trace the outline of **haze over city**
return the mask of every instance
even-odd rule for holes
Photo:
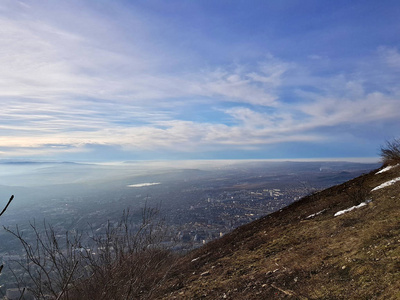
[[[399,51],[400,5],[398,1],[107,1],[21,1],[3,0],[0,5],[0,159],[47,161],[105,161],[187,159],[257,159],[377,157],[381,143],[397,135],[400,127],[399,88],[400,55]]]
[[[0,0],[0,298],[6,300],[27,299],[274,299],[291,297],[309,299],[389,299],[400,290],[399,264],[400,124],[400,2],[396,0],[379,1],[367,0],[250,0],[112,0]]]

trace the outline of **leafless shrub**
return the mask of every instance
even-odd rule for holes
[[[151,291],[163,281],[172,264],[171,261],[174,256],[167,248],[162,246],[167,233],[165,222],[160,216],[158,208],[150,208],[146,206],[142,211],[141,221],[138,225],[129,210],[124,211],[121,220],[117,225],[107,221],[105,232],[96,234],[94,230],[86,237],[79,233],[71,235],[67,232],[63,238],[56,234],[54,228],[45,223],[41,231],[34,222],[31,226],[35,236],[35,241],[31,243],[27,241],[17,226],[15,230],[6,229],[20,241],[25,251],[27,261],[18,263],[26,275],[21,278],[15,275],[19,287],[27,286],[37,299],[124,299],[143,298],[142,295],[151,295]]]
[[[57,237],[54,228],[44,222],[43,230],[40,230],[36,223],[31,223],[30,226],[33,231],[35,238],[31,243],[26,240],[17,225],[16,230],[5,229],[20,241],[25,251],[26,260],[16,262],[23,271],[24,277],[17,276],[13,273],[19,287],[28,287],[29,291],[32,292],[37,299],[41,299],[52,298],[57,299],[71,280],[77,278],[72,278],[73,273],[77,275],[76,269],[81,259],[80,254],[75,249],[79,249],[81,236],[78,234],[71,236],[67,233],[65,235],[65,243],[61,243],[61,239]]]
[[[394,141],[387,141],[385,145],[381,147],[380,152],[384,165],[389,165],[393,164],[400,163],[400,138],[396,139],[392,140]]]
[[[344,192],[354,205],[358,205],[367,200],[370,194],[370,189],[367,188],[365,184],[365,177],[360,179],[361,181],[358,183],[350,187],[346,190]]]
[[[10,204],[14,198],[14,195],[12,195],[7,203],[3,209],[0,213],[0,216],[2,216],[7,209]],[[3,265],[0,265],[0,275],[2,270],[3,269]]]
[[[172,265],[171,260],[175,257],[167,248],[162,246],[163,239],[167,236],[167,230],[163,219],[157,217],[159,213],[157,208],[145,207],[142,211],[142,223],[136,227],[129,210],[125,211],[118,226],[112,228],[108,222],[105,235],[93,235],[92,239],[97,247],[97,254],[86,253],[85,258],[89,261],[88,266],[91,272],[90,278],[75,286],[75,295],[71,295],[72,299],[80,299],[84,298],[91,299],[129,299],[144,298],[143,294],[150,295],[152,290],[162,281]]]

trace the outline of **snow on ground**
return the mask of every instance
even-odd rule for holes
[[[305,219],[309,219],[319,215],[325,212],[327,210],[325,209],[323,210],[322,210],[316,213],[310,215],[305,218]]]
[[[360,204],[349,208],[344,210],[339,211],[334,214],[335,217],[351,211],[355,209],[357,209],[367,205],[368,203],[372,201],[373,200],[368,200],[364,202],[363,202]]]
[[[371,190],[371,191],[375,191],[389,186],[392,185],[398,181],[400,181],[400,177],[396,177],[398,178],[393,179],[382,184],[378,186]]]
[[[380,174],[385,172],[389,170],[398,166],[399,166],[399,164],[395,164],[397,165],[388,166],[374,174]]]

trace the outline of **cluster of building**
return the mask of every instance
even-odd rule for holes
[[[247,189],[225,191],[199,199],[199,201],[187,208],[181,208],[170,212],[168,219],[171,227],[171,231],[177,232],[177,243],[175,247],[180,250],[188,250],[195,247],[198,247],[231,231],[235,228],[253,221],[261,217],[278,210],[288,205],[304,196],[308,191],[300,188],[287,190],[272,188],[274,189],[246,190]]]
[[[223,235],[244,224],[248,223],[288,205],[308,192],[301,188],[285,189],[272,188],[252,189],[241,188],[237,189],[230,188],[226,190],[217,190],[201,193],[186,202],[188,205],[182,205],[176,208],[164,211],[169,234],[165,238],[163,242],[166,246],[178,251],[187,251],[200,246]],[[74,233],[85,227],[90,223],[92,233],[104,233],[107,226],[116,227],[122,212],[112,215],[107,207],[116,203],[96,207],[99,209],[90,210],[90,201],[85,202],[85,199],[75,199],[71,198],[65,199],[51,199],[53,205],[45,203],[39,205],[37,209],[47,216],[46,221],[51,224],[55,232],[61,233],[56,238],[62,238],[65,232]],[[18,293],[21,291],[11,284],[10,279],[4,280],[4,275],[0,287],[1,291],[5,294],[4,299],[18,299]],[[24,259],[22,252],[10,251],[0,248],[0,260],[7,266],[13,262]],[[21,225],[21,231],[28,230],[28,226]],[[13,218],[12,212],[8,217]],[[108,218],[112,220],[107,223]]]

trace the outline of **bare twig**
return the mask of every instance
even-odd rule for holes
[[[278,290],[288,296],[294,297],[300,300],[308,300],[308,297],[307,297],[300,295],[296,294],[294,291],[290,290],[285,290],[281,288],[276,286],[275,284],[271,284],[271,288],[272,287]]]
[[[387,165],[398,163],[400,162],[400,138],[398,138],[391,141],[387,141],[385,146],[382,146],[381,149],[380,153],[384,164]]]
[[[22,300],[23,298],[23,296],[26,290],[26,288],[23,288],[22,292],[19,298],[19,300]]]
[[[14,198],[14,195],[12,195],[7,204],[4,208],[0,214],[0,216],[3,215],[3,214],[6,210]]]
[[[271,288],[272,287],[276,289],[289,296],[296,296],[294,292],[289,290],[285,290],[276,286],[277,285],[271,284]]]
[[[72,276],[78,264],[78,261],[76,261],[70,274],[62,290],[56,300],[62,299],[61,298],[62,296],[66,291],[68,287],[68,285],[72,278]]]
[[[14,195],[12,195],[9,200],[7,204],[1,212],[0,215],[1,217],[7,209],[10,204],[14,198]],[[3,269],[3,265],[0,265],[0,275],[2,270]]]
[[[93,227],[88,241],[81,239],[82,235],[76,233],[72,235],[66,233],[64,245],[52,226],[44,222],[43,229],[39,229],[34,222],[30,224],[33,231],[32,242],[25,239],[17,226],[15,230],[5,229],[20,241],[26,253],[26,262],[17,262],[26,275],[19,278],[14,275],[17,281],[29,287],[37,299],[42,299],[49,295],[56,299],[107,299],[111,296],[120,299],[127,299],[140,298],[147,293],[152,293],[152,289],[164,281],[169,270],[168,265],[174,257],[162,244],[163,238],[167,235],[164,219],[159,217],[159,209],[146,206],[142,209],[141,220],[139,214],[132,214],[128,209],[124,211],[120,222],[114,224],[109,221],[104,225],[105,232],[95,232]],[[88,244],[82,245],[81,241]]]

